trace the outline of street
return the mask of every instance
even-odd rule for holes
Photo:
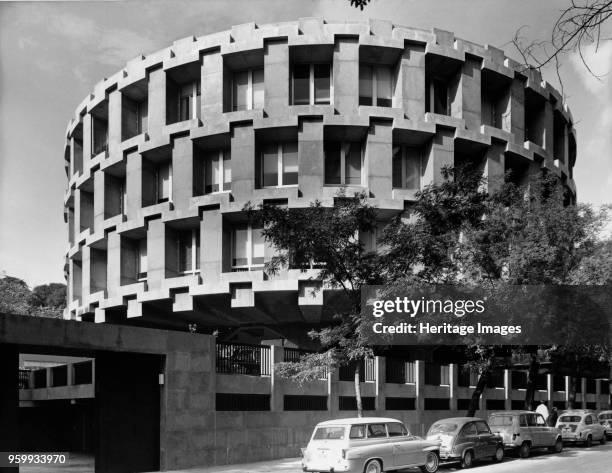
[[[521,459],[513,456],[507,457],[501,464],[477,463],[474,467],[478,473],[574,473],[578,472],[591,473],[610,473],[612,469],[612,442],[602,446],[598,445],[588,449],[580,447],[566,447],[561,454],[551,454],[545,451],[535,451],[529,459]],[[219,467],[200,468],[185,470],[179,470],[169,473],[301,473],[300,459],[284,459],[257,463]],[[459,466],[443,465],[440,469],[440,473],[459,471]],[[415,472],[419,469],[402,470],[403,473]]]

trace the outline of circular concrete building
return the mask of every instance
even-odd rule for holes
[[[258,229],[249,224],[242,209],[245,203],[277,202],[289,206],[304,206],[318,198],[329,206],[341,187],[349,193],[366,191],[382,222],[405,209],[424,185],[441,180],[441,167],[467,161],[480,165],[490,188],[500,185],[509,170],[511,179],[521,182],[543,167],[559,175],[571,200],[576,200],[572,171],[576,157],[576,141],[571,116],[558,93],[534,70],[527,70],[504,55],[501,50],[464,41],[445,31],[412,29],[383,21],[332,23],[310,17],[293,22],[266,25],[244,24],[219,33],[183,39],[158,52],[132,60],[120,71],[99,83],[79,106],[67,129],[65,153],[68,187],[65,197],[65,214],[69,229],[69,247],[67,252],[68,302],[65,318],[187,329],[195,323],[199,332],[244,327],[245,339],[273,339],[284,327],[320,324],[326,291],[309,290],[317,286],[316,270],[290,269],[271,277],[263,267],[271,254]],[[375,236],[368,236],[367,245],[376,245]]]

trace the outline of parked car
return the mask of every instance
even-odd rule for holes
[[[612,410],[606,410],[608,411],[603,411],[598,414],[599,423],[604,426],[605,432],[607,438],[612,439]]]
[[[470,468],[475,460],[492,460],[500,463],[504,457],[504,449],[502,437],[492,433],[486,420],[478,418],[461,417],[438,420],[431,426],[426,436],[427,440],[440,442],[440,460],[459,461],[462,468]]]
[[[606,444],[606,429],[599,421],[594,412],[587,410],[571,410],[563,412],[559,417],[556,426],[560,431],[564,442],[579,443],[587,447],[591,447],[594,442],[598,441],[602,444]]]
[[[423,473],[434,473],[438,470],[439,460],[439,442],[427,441],[410,433],[401,421],[390,418],[351,418],[325,421],[316,425],[307,447],[302,450],[302,468],[304,472],[321,472],[378,473],[412,467],[419,467]]]
[[[488,422],[491,429],[494,433],[501,435],[506,450],[518,451],[520,457],[525,458],[529,457],[532,449],[547,448],[549,451],[558,453],[562,451],[563,447],[563,440],[560,432],[554,427],[548,426],[545,419],[541,414],[531,411],[517,411],[501,411],[491,413],[488,418]]]

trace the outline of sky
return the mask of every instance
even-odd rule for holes
[[[192,35],[199,36],[227,29],[234,25],[250,22],[263,23],[294,20],[300,17],[322,17],[329,21],[388,19],[396,24],[421,28],[437,28],[453,31],[457,37],[502,48],[511,56],[515,56],[508,44],[518,28],[525,26],[521,33],[528,39],[540,40],[548,38],[555,19],[568,0],[374,0],[362,11],[351,7],[348,0],[271,0],[143,1],[111,2],[0,2],[0,272],[23,279],[31,286],[52,282],[64,282],[63,267],[67,243],[67,227],[63,220],[63,197],[67,181],[64,171],[63,151],[66,127],[76,107],[101,79],[121,69],[127,61],[142,53],[146,55],[169,45],[175,40]],[[578,158],[574,172],[579,201],[598,205],[612,202],[612,74],[594,78],[581,63],[577,54],[567,58],[562,68],[564,90],[574,117],[577,132]],[[588,47],[585,54],[593,71],[601,75],[612,69],[612,40],[597,49]],[[543,74],[554,86],[558,84],[553,70]],[[603,37],[612,38],[612,24],[610,20]]]

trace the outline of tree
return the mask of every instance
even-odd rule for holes
[[[65,307],[66,288],[65,284],[55,283],[37,286],[32,292],[23,280],[10,276],[5,276],[0,279],[0,313],[39,316],[43,317],[60,318]]]
[[[251,219],[262,225],[264,239],[276,248],[277,253],[266,265],[266,270],[273,274],[288,268],[318,268],[318,278],[326,288],[337,290],[341,294],[339,302],[333,306],[333,323],[318,330],[311,331],[309,335],[320,343],[323,351],[319,353],[304,355],[299,363],[280,363],[277,368],[279,375],[291,378],[299,382],[320,379],[326,371],[348,364],[354,368],[354,380],[358,415],[362,416],[362,403],[360,391],[360,365],[363,360],[372,356],[372,349],[366,345],[360,332],[361,312],[361,288],[366,285],[381,284],[383,280],[380,262],[375,252],[367,251],[362,240],[363,236],[374,231],[376,227],[376,211],[369,205],[365,194],[350,196],[340,194],[335,198],[333,207],[324,207],[320,201],[315,201],[307,208],[286,208],[265,203],[256,209],[247,204],[246,208]]]

